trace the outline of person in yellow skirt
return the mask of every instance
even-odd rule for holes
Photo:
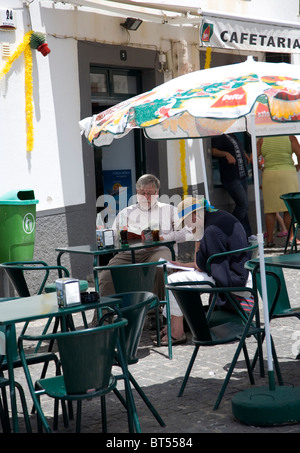
[[[265,219],[267,234],[267,247],[274,247],[273,235],[276,219],[276,212],[282,212],[285,225],[290,225],[291,219],[290,215],[284,202],[279,196],[287,193],[299,191],[299,186],[296,168],[292,156],[294,152],[300,162],[300,146],[296,136],[271,136],[258,139],[257,148],[258,157],[263,156],[264,164],[262,175],[262,186],[264,206]],[[290,241],[294,238],[290,237]]]

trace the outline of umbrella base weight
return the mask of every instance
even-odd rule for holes
[[[237,420],[248,425],[259,426],[272,426],[296,423],[300,422],[300,388],[289,387],[285,386],[279,386],[272,390],[268,386],[246,390],[235,395],[232,399],[232,410],[233,414]]]

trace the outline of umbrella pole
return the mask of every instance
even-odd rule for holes
[[[208,188],[207,177],[205,161],[204,156],[203,139],[199,139],[200,156],[201,160],[202,170],[204,184],[205,196],[205,197],[209,204],[210,203],[209,198],[209,193]]]
[[[240,421],[248,425],[259,426],[273,426],[290,423],[300,423],[300,388],[289,386],[275,386],[271,346],[271,337],[269,327],[269,315],[267,293],[262,229],[259,188],[255,126],[255,119],[253,113],[250,118],[250,128],[252,148],[254,173],[255,195],[256,211],[258,234],[259,254],[264,315],[266,346],[267,344],[268,374],[269,386],[252,388],[245,391],[240,392],[233,396],[232,401],[232,407],[233,415]]]
[[[264,256],[264,241],[262,229],[260,194],[259,184],[257,151],[255,127],[255,118],[253,113],[250,118],[250,125],[251,141],[253,164],[254,180],[256,215],[258,235],[257,233],[259,252],[259,258],[261,278],[262,294],[264,318],[265,334],[267,353],[269,384],[270,390],[275,390],[275,384],[272,358],[271,337],[270,332],[269,315],[268,302]]]

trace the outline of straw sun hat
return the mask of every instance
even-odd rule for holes
[[[193,197],[186,197],[179,203],[177,207],[179,220],[179,228],[181,228],[185,225],[183,225],[184,220],[187,220],[189,216],[191,216],[192,212],[202,210],[201,214],[204,216],[204,203],[205,205],[204,198],[203,198],[199,200]],[[199,211],[198,216],[200,213]]]

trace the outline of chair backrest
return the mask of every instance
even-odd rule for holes
[[[211,255],[208,259],[206,264],[208,273],[211,274],[211,265],[212,267],[214,261],[221,259],[225,256],[233,256],[232,260],[235,260],[237,255],[238,257],[242,256],[246,259],[254,258],[254,257],[257,253],[258,248],[258,244],[255,244],[248,247],[242,248],[240,249],[232,250],[220,253]]]
[[[6,360],[6,337],[5,339],[6,326],[0,326],[0,368],[3,361],[4,360]],[[16,326],[14,325],[12,326],[11,327],[11,351],[13,355],[13,358],[17,358],[18,356],[17,344],[16,331]],[[0,303],[3,302],[14,299],[17,299],[15,298],[9,297],[7,298],[0,298]]]
[[[118,329],[122,328],[127,324],[127,320],[118,318],[116,322],[89,329],[71,331],[34,337],[25,335],[20,337],[24,340],[56,339],[60,356],[66,390],[68,394],[72,395],[85,394],[89,391],[104,389],[109,385],[116,346]]]
[[[252,312],[248,314],[244,313],[235,297],[235,293],[244,292],[246,288],[242,287],[227,288],[211,286],[209,282],[190,281],[188,282],[177,282],[166,285],[166,289],[171,290],[188,324],[193,336],[194,340],[208,343],[213,341],[211,333],[215,327],[219,327],[226,324],[231,325],[231,329],[247,324],[251,323],[253,318],[257,312],[257,301],[255,301]],[[223,293],[232,306],[232,311],[228,312],[224,310],[216,311],[213,304],[206,313],[202,303],[201,295],[206,293],[216,295]],[[223,333],[227,335],[231,333],[225,329]],[[253,289],[247,288],[251,294],[254,294]],[[214,314],[221,315],[214,318]]]
[[[152,262],[131,264],[111,266],[100,266],[94,267],[94,270],[109,270],[111,273],[112,279],[116,293],[130,292],[135,291],[145,291],[152,292],[154,287],[154,283],[157,269],[158,266],[163,265],[167,261],[161,261],[159,262]]]
[[[300,192],[291,192],[293,193],[289,193],[281,195],[280,198],[284,201],[287,208],[290,214],[295,222],[300,223]]]
[[[273,315],[279,314],[286,310],[290,309],[291,307],[288,293],[284,276],[283,269],[279,267],[266,265],[265,267],[266,271],[266,279],[268,302],[268,307],[270,312],[277,290],[279,291],[279,295]],[[260,295],[262,296],[261,275],[259,270],[256,275],[257,289]],[[254,266],[249,263],[245,266],[252,271]]]
[[[12,284],[20,297],[28,297],[31,295],[29,289],[25,276],[24,272],[31,271],[39,272],[43,271],[44,272],[40,286],[36,294],[41,294],[45,286],[47,280],[49,276],[51,270],[55,270],[59,271],[63,273],[65,277],[69,277],[69,272],[65,267],[61,266],[50,266],[46,263],[42,261],[25,261],[23,262],[8,262],[0,264],[0,268],[3,268],[6,272]]]
[[[171,283],[166,285],[166,289],[171,290],[175,298],[192,333],[194,339],[201,341],[211,341],[211,335],[207,317],[201,299],[201,290],[198,282],[179,282],[177,283]],[[204,287],[202,292],[206,292]]]
[[[121,299],[119,306],[120,311],[123,317],[127,319],[128,323],[124,329],[125,352],[128,364],[138,362],[137,351],[143,329],[146,314],[149,308],[154,301],[157,300],[157,296],[151,292],[143,291],[136,291],[138,292],[119,293],[109,297],[114,298]]]

